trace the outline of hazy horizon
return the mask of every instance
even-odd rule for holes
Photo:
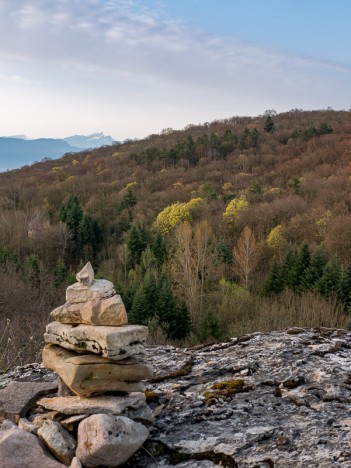
[[[219,0],[215,3],[208,0],[81,0],[50,2],[43,0],[0,0],[0,24],[3,39],[0,45],[0,92],[2,104],[1,131],[4,135],[26,134],[30,138],[62,138],[66,135],[95,133],[97,128],[116,139],[141,138],[166,128],[182,129],[189,124],[196,124],[237,115],[256,116],[273,107],[279,113],[293,108],[310,109],[347,109],[351,107],[351,59],[348,52],[351,41],[351,33],[347,23],[351,13],[351,2],[339,0],[336,5],[324,0],[312,0],[303,5],[275,0],[242,2]]]

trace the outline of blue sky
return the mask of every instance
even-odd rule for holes
[[[62,137],[77,133],[82,134],[103,131],[119,140],[157,133],[168,127],[181,128],[190,123],[199,123],[237,115],[257,115],[274,108],[279,112],[294,108],[313,109],[327,108],[346,109],[351,108],[351,30],[349,23],[351,16],[351,1],[345,0],[162,0],[0,0],[0,96],[1,102],[0,135],[26,134],[30,137]]]

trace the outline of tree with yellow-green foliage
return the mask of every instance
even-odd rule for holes
[[[284,235],[283,229],[282,225],[277,225],[276,227],[272,229],[268,235],[266,240],[267,244],[278,257],[280,261],[281,259],[282,261],[282,256],[286,248],[288,243]]]
[[[223,214],[223,218],[228,225],[232,227],[234,227],[236,224],[239,214],[244,210],[248,208],[249,204],[246,200],[244,196],[242,196],[242,197],[231,200],[228,204],[224,213]]]
[[[168,234],[170,230],[179,225],[187,221],[191,222],[192,218],[191,213],[191,208],[200,203],[203,200],[200,198],[192,198],[189,202],[185,203],[177,202],[164,208],[158,215],[154,224],[154,228],[158,230],[163,235]]]

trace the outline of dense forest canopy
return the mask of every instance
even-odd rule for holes
[[[27,347],[28,336],[34,336],[27,355],[34,356],[51,309],[63,301],[65,287],[75,279],[73,273],[87,260],[92,261],[98,276],[112,280],[125,301],[131,322],[149,324],[153,341],[199,342],[257,330],[269,330],[291,326],[347,326],[351,295],[351,111],[303,111],[295,109],[278,115],[272,110],[259,117],[235,117],[199,125],[191,125],[180,131],[165,129],[159,135],[65,156],[58,160],[46,160],[21,169],[0,174],[0,322],[7,345],[0,363],[9,363],[12,347]]]

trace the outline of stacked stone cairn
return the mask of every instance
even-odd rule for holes
[[[148,327],[128,324],[128,317],[120,296],[116,295],[112,282],[105,280],[95,280],[93,270],[89,262],[77,275],[78,282],[67,288],[65,304],[55,309],[50,316],[55,320],[48,325],[44,337],[46,344],[43,351],[43,365],[59,374],[59,392],[57,397],[43,398],[38,401],[39,405],[47,410],[65,415],[65,419],[58,422],[47,419],[38,432],[39,436],[59,460],[66,465],[91,467],[102,466],[110,467],[122,465],[144,443],[148,436],[148,430],[144,425],[153,423],[153,414],[146,404],[143,381],[152,376],[152,367],[143,361],[145,350],[144,345],[148,335]],[[78,422],[77,440],[65,427],[74,427]]]

